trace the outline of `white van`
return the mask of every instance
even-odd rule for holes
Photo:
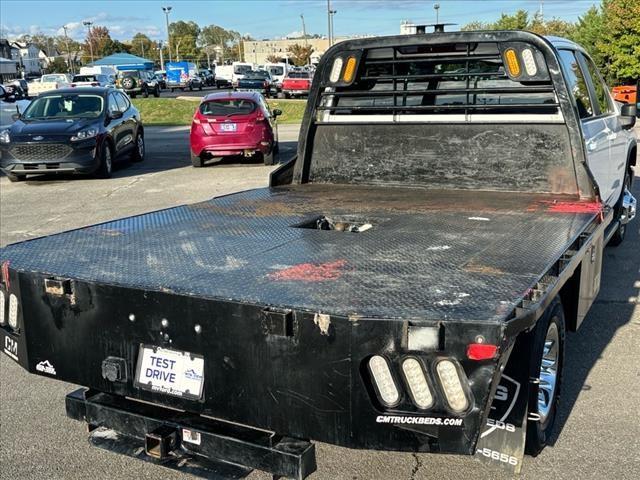
[[[283,81],[290,69],[289,64],[285,63],[265,63],[264,69],[269,72],[279,92],[281,90]]]

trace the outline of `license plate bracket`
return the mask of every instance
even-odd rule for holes
[[[137,388],[191,400],[201,400],[204,386],[204,357],[200,355],[151,345],[140,344],[138,358],[135,375],[134,384]]]

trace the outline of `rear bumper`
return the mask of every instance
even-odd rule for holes
[[[304,479],[316,470],[315,451],[314,445],[306,441],[281,436],[274,433],[175,411],[89,390],[81,389],[66,395],[66,412],[70,418],[88,423],[91,433],[90,442],[99,447],[137,457],[144,455],[148,460],[162,463],[166,467],[208,478],[222,468],[228,473],[238,470],[242,473],[249,473],[243,470],[259,469],[286,478]],[[228,475],[232,478],[244,478],[240,476]],[[139,452],[143,446],[145,453]]]
[[[10,292],[19,298],[18,332],[5,325],[0,328],[0,341],[11,358],[32,373],[80,385],[121,399],[127,397],[188,412],[200,420],[202,415],[270,431],[287,437],[312,439],[350,448],[473,454],[486,414],[492,389],[498,380],[501,358],[481,361],[466,360],[465,347],[481,334],[489,342],[501,344],[504,333],[498,324],[424,322],[420,327],[398,320],[371,320],[331,316],[323,317],[302,311],[270,309],[260,306],[73,281],[67,282],[61,294],[45,293],[45,275],[10,271]],[[204,356],[204,388],[201,400],[191,400],[136,387],[134,379],[142,343]],[[461,414],[450,411],[433,368],[444,357],[456,360],[468,389],[469,408]],[[409,355],[421,361],[436,403],[424,411],[415,406],[401,372],[401,361]],[[373,354],[383,355],[388,361],[401,397],[394,407],[382,406],[366,365]],[[111,381],[103,376],[103,363],[107,357],[118,357],[127,373],[120,379]],[[410,343],[434,334],[442,339],[417,351]]]
[[[19,175],[53,173],[92,173],[99,167],[99,161],[96,156],[96,138],[80,142],[74,145],[64,144],[49,144],[60,150],[52,154],[47,145],[30,143],[24,144],[14,144],[0,147],[0,169],[6,173]],[[17,147],[25,145],[43,149],[40,155],[37,150],[30,151],[26,154],[21,154]]]

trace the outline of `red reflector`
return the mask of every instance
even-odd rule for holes
[[[497,352],[497,345],[485,344],[475,343],[473,344],[469,344],[467,348],[467,357],[472,360],[481,360],[490,359],[494,358]]]

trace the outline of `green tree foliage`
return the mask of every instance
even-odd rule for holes
[[[298,44],[294,44],[287,49],[291,56],[291,60],[293,61],[294,65],[299,66],[307,65],[313,52],[313,48],[309,45],[306,46]]]
[[[602,41],[599,45],[607,67],[607,77],[617,83],[625,83],[637,80],[640,76],[640,0],[603,0],[603,30]]]
[[[170,23],[169,30],[172,55],[174,60],[189,61],[197,61],[201,56],[197,44],[200,33],[200,27],[193,21],[186,22],[182,21]]]
[[[574,24],[557,18],[544,19],[538,13],[530,17],[527,11],[519,10],[513,14],[502,14],[497,21],[487,23],[475,21],[464,26],[461,30],[487,30],[518,29],[531,31],[542,35],[567,37],[578,43],[585,48],[610,84],[631,83],[640,78],[640,0],[602,0],[602,7],[592,6]]]
[[[578,18],[574,31],[570,37],[571,39],[585,48],[601,71],[606,75],[606,63],[602,49],[602,44],[604,33],[604,15],[599,7],[592,6],[586,13]]]
[[[46,69],[45,68],[46,73],[66,73],[69,71],[68,66],[64,58],[60,57],[56,57],[49,63]]]
[[[158,44],[143,33],[137,33],[129,42],[130,53],[155,61],[159,61]]]

